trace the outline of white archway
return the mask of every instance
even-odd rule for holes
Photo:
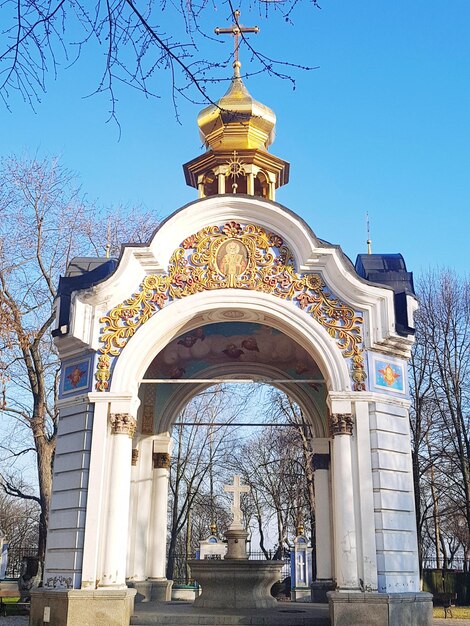
[[[146,322],[130,340],[122,351],[115,365],[109,392],[125,393],[137,397],[139,383],[155,355],[163,349],[167,343],[182,331],[191,329],[191,319],[200,314],[217,309],[223,310],[253,311],[263,315],[265,325],[270,325],[280,330],[304,347],[318,365],[325,379],[329,392],[342,392],[351,390],[350,376],[347,363],[335,341],[315,319],[291,303],[263,293],[246,290],[225,289],[203,292],[175,302],[161,310]]]

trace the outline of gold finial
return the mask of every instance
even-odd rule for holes
[[[253,33],[257,34],[260,30],[258,26],[248,27],[242,26],[239,22],[240,12],[237,8],[233,14],[235,23],[229,28],[221,28],[217,27],[213,30],[217,35],[224,34],[230,34],[234,36],[234,60],[233,64],[234,72],[234,77],[239,77],[241,64],[239,60],[239,55],[240,35],[247,33]]]
[[[367,254],[369,255],[372,253],[371,248],[370,230],[369,214],[366,211],[366,218],[367,238]]]
[[[304,534],[304,526],[302,522],[299,522],[297,529],[297,536],[300,536]]]
[[[215,536],[217,533],[217,525],[215,521],[212,521],[210,525],[210,533]]]
[[[237,179],[244,174],[243,161],[239,157],[236,150],[233,151],[233,156],[227,161],[228,167],[227,175],[232,177],[233,181],[232,186],[232,192],[235,194],[238,187]]]

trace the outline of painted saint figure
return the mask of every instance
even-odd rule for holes
[[[247,265],[245,257],[240,251],[240,244],[235,241],[229,241],[225,247],[225,253],[221,260],[220,267],[221,271],[227,276],[227,281],[228,287],[236,287],[237,276],[241,274],[245,271]]]

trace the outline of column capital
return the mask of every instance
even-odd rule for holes
[[[335,414],[331,414],[329,422],[331,438],[339,435],[352,435],[353,429],[353,425],[354,421],[352,415],[348,413],[339,413]]]
[[[170,454],[166,453],[158,452],[153,452],[152,456],[153,466],[154,469],[169,469],[171,460]]]
[[[127,434],[131,439],[135,432],[137,423],[134,417],[127,413],[110,413],[109,419],[111,426],[111,430],[112,434]]]
[[[318,453],[314,453],[312,459],[313,466],[314,470],[328,470],[330,465],[330,453],[324,453],[322,454]]]

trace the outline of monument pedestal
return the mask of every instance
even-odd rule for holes
[[[432,609],[432,594],[423,592],[390,594],[369,592],[350,593],[346,592],[327,592],[329,604],[331,626],[340,626],[346,624],[352,624],[372,626],[418,626],[431,626],[433,622]]]
[[[103,588],[92,590],[72,589],[56,590],[41,588],[32,592],[31,599],[30,624],[37,626],[94,626],[101,624],[108,626],[129,626],[134,604],[135,589],[124,588],[120,589]]]
[[[202,593],[194,602],[193,606],[199,608],[228,608],[255,609],[271,608],[277,606],[277,601],[270,593],[272,585],[280,579],[283,561],[252,561],[240,559],[227,559],[219,561],[205,560],[192,560],[188,561],[193,577],[201,585]]]

